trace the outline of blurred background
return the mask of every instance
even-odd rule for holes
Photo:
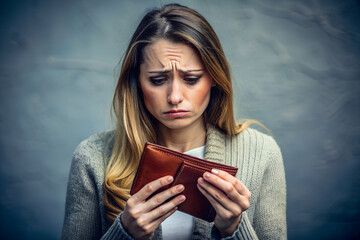
[[[353,0],[308,0],[304,1],[268,0],[202,1],[176,1],[197,10],[206,17],[219,36],[232,69],[234,80],[236,118],[251,118],[261,121],[271,130],[282,150],[285,164],[288,190],[288,239],[354,239],[360,236],[360,174],[360,2]],[[132,33],[147,9],[164,5],[167,1],[127,1],[65,0],[61,1],[41,0],[13,1],[1,0],[0,8],[0,239],[59,239],[62,227],[67,180],[73,151],[82,140],[95,133],[111,128],[110,108],[118,70],[117,65],[124,52]]]

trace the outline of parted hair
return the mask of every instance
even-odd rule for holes
[[[256,121],[251,120],[241,124],[237,124],[234,117],[233,104],[233,95],[230,69],[219,40],[213,29],[206,19],[195,10],[178,4],[169,4],[159,8],[153,9],[147,12],[140,22],[131,39],[122,61],[121,69],[114,95],[112,110],[115,114],[117,122],[112,153],[105,172],[104,195],[104,203],[108,219],[114,221],[117,216],[124,208],[126,202],[130,196],[130,188],[137,170],[143,147],[146,142],[157,143],[156,126],[156,121],[146,109],[138,79],[141,65],[143,61],[144,47],[160,39],[164,39],[176,43],[186,43],[196,51],[216,86],[211,88],[210,101],[204,113],[205,123],[214,125],[230,136],[236,135]]]

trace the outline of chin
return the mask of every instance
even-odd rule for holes
[[[189,125],[181,124],[163,124],[164,126],[170,129],[174,130],[181,129],[188,126]]]
[[[165,126],[167,128],[174,130],[181,129],[186,127],[192,124],[190,123],[184,119],[175,119],[177,120],[165,121],[160,123]]]

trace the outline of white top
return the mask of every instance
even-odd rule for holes
[[[194,217],[188,214],[184,213],[180,211],[176,211],[176,212],[163,221],[161,225],[162,229],[163,239],[166,240],[178,240],[176,239],[182,240],[191,239],[193,230]],[[203,159],[205,155],[205,145],[197,148],[184,152],[186,154]]]

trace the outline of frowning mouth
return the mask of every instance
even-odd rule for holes
[[[177,118],[178,117],[183,117],[189,114],[190,112],[185,110],[179,109],[175,109],[177,110],[171,110],[164,113],[166,115],[169,117]]]

